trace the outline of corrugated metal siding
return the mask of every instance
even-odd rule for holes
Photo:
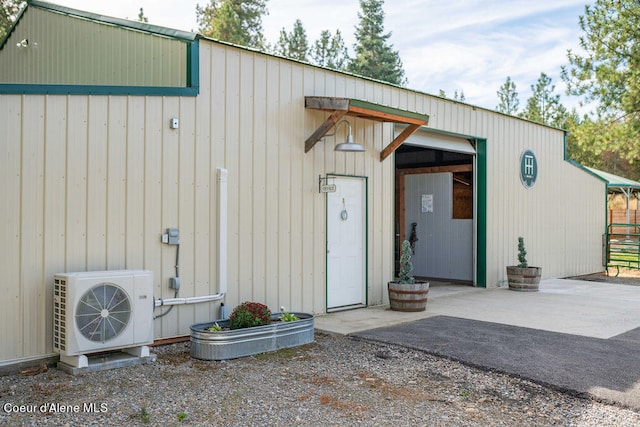
[[[228,168],[229,207],[228,242],[228,294],[225,301],[230,308],[245,300],[259,300],[276,309],[283,305],[288,309],[319,313],[325,311],[326,251],[325,196],[318,193],[318,176],[330,173],[368,177],[368,299],[370,306],[386,302],[385,283],[392,278],[394,241],[394,161],[379,162],[379,151],[392,140],[393,125],[353,118],[354,138],[365,143],[367,153],[335,153],[332,146],[344,136],[326,138],[305,155],[304,140],[327,118],[327,113],[304,109],[304,95],[351,97],[431,115],[431,128],[488,139],[488,284],[499,283],[506,265],[515,262],[517,237],[522,234],[527,240],[530,262],[543,265],[545,277],[593,271],[599,264],[599,234],[604,227],[604,184],[562,161],[562,132],[453,102],[204,40],[200,45],[200,96],[178,97],[0,95],[0,135],[3,153],[0,160],[3,194],[0,221],[4,236],[0,251],[0,270],[4,275],[0,287],[0,336],[6,338],[0,352],[0,361],[51,353],[51,297],[53,276],[56,272],[128,268],[153,270],[156,297],[173,297],[167,281],[174,273],[176,247],[160,244],[160,235],[168,226],[181,228],[180,271],[182,282],[180,297],[217,293],[217,210],[216,167]],[[188,325],[217,317],[218,303],[179,306],[155,323],[157,338],[188,334]],[[540,178],[533,190],[524,190],[518,176],[518,159],[524,147],[535,150],[540,166]],[[180,118],[180,128],[172,131],[168,124],[171,117]]]
[[[543,277],[562,277],[601,271],[601,236],[605,227],[603,207],[606,202],[606,192],[604,183],[580,170],[564,160],[564,135],[561,131],[470,106],[434,97],[417,94],[416,110],[430,115],[429,128],[487,139],[487,235],[486,250],[487,286],[504,285],[506,280],[505,266],[517,263],[517,237],[524,236],[530,265],[543,266]],[[519,162],[521,153],[528,148],[535,152],[540,170],[537,183],[530,190],[524,189],[519,176]],[[411,110],[411,104],[397,106]]]
[[[379,163],[379,152],[390,140],[391,128],[372,121],[354,120],[355,138],[366,142],[367,154],[333,153],[334,137],[318,144],[311,153],[304,154],[304,140],[327,117],[325,113],[304,110],[304,95],[316,94],[365,97],[383,103],[394,89],[264,55],[205,42],[201,47],[201,96],[180,98],[105,96],[0,96],[0,112],[7,121],[2,127],[3,153],[1,166],[5,201],[0,216],[5,238],[0,259],[0,271],[6,272],[0,309],[5,320],[0,328],[8,344],[0,350],[0,361],[51,353],[51,298],[53,274],[60,272],[111,269],[151,269],[154,273],[155,297],[173,297],[167,280],[174,275],[175,247],[160,244],[160,234],[168,227],[180,227],[181,239],[180,257],[181,297],[217,293],[216,236],[217,209],[216,167],[228,168],[229,203],[228,294],[225,303],[231,307],[245,300],[263,301],[276,310],[282,305],[291,310],[323,312],[325,308],[325,196],[318,193],[318,175],[333,173],[374,177],[369,188],[369,302],[376,305],[384,301],[383,283],[393,274],[393,162]],[[188,334],[189,324],[217,317],[218,303],[176,307],[170,314],[155,321],[157,338]],[[181,119],[178,131],[168,128],[171,116]]]
[[[28,8],[0,53],[0,83],[27,83],[72,85],[185,87],[187,82],[187,43],[169,38],[157,36],[35,8]],[[23,39],[29,40],[29,47],[20,48],[16,46]]]
[[[562,277],[593,272],[601,270],[600,241],[604,226],[603,206],[605,202],[605,187],[603,183],[579,170],[563,160],[563,133],[559,131],[525,122],[496,117],[507,123],[495,123],[495,138],[488,141],[488,155],[487,252],[487,285],[503,284],[506,279],[504,266],[517,264],[517,238],[521,236],[525,238],[529,264],[543,267],[543,277]],[[527,190],[520,181],[520,156],[525,149],[530,149],[535,153],[539,168],[538,180],[533,188]]]

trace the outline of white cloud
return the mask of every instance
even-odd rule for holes
[[[584,13],[584,0],[470,0],[450,2],[439,0],[386,0],[383,6],[385,13],[385,31],[393,33],[389,42],[400,52],[410,88],[435,94],[442,88],[450,97],[456,91],[464,90],[467,102],[488,108],[494,108],[497,103],[496,92],[509,75],[516,84],[522,106],[530,94],[530,85],[534,84],[542,71],[552,78],[558,94],[565,89],[559,75],[561,66],[567,62],[566,50],[577,48],[579,35],[578,16]],[[340,30],[349,48],[355,43],[354,31],[358,22],[359,2],[355,0],[267,0],[269,15],[263,19],[264,34],[269,42],[274,43],[283,27],[290,31],[296,18],[301,20],[311,43],[317,39],[322,30]],[[195,10],[198,0],[139,0],[135,3],[125,0],[52,0],[68,6],[117,17],[135,19],[141,6],[152,24],[187,30],[197,30]],[[209,0],[199,0],[204,7]],[[573,102],[562,96],[567,105]]]

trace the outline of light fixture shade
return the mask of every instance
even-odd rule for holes
[[[353,142],[353,141],[352,137],[350,143],[349,141],[344,143],[338,144],[335,146],[334,151],[347,152],[364,152],[365,150],[364,146],[361,145]]]
[[[354,143],[354,139],[352,134],[351,125],[347,120],[342,120],[336,125],[335,132],[328,134],[324,136],[332,136],[336,134],[338,129],[342,124],[346,124],[348,127],[348,133],[347,138],[345,143],[338,144],[334,147],[334,151],[343,152],[364,152],[365,150],[364,146]]]

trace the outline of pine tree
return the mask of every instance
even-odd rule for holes
[[[399,85],[403,85],[407,83],[398,51],[393,50],[393,46],[388,44],[391,33],[384,34],[384,12],[382,8],[383,0],[360,0],[361,11],[358,13],[359,23],[356,27],[355,37],[357,42],[355,46],[355,57],[348,66],[348,70],[353,73]]]
[[[580,17],[579,22],[584,34],[580,39],[581,54],[568,51],[569,66],[563,67],[561,76],[567,85],[569,94],[585,97],[585,101],[596,105],[597,117],[584,120],[571,129],[572,143],[567,147],[571,156],[584,164],[635,179],[640,178],[640,82],[640,2],[636,0],[596,0],[593,5],[585,7],[585,14]]]
[[[199,25],[199,32],[206,36],[235,44],[257,48],[264,48],[264,37],[262,31],[262,16],[267,15],[266,0],[210,0],[209,4],[203,8],[198,5],[196,7],[196,14]]]
[[[2,0],[0,3],[0,41],[4,39],[4,38],[15,21],[21,9],[25,4],[25,2],[21,0]]]
[[[462,89],[461,89],[459,93],[456,89],[454,92],[454,100],[457,100],[462,102],[466,101],[466,98]]]
[[[275,49],[276,53],[286,57],[302,61],[307,61],[308,59],[309,47],[305,30],[301,22],[298,18],[294,24],[293,29],[291,33],[287,33],[283,27],[280,32],[280,36]]]
[[[138,20],[139,22],[148,23],[148,19],[144,14],[143,8],[141,6],[139,12],[138,16]]]
[[[337,70],[346,70],[349,63],[349,59],[347,50],[339,30],[332,36],[328,29],[321,32],[320,38],[316,41],[311,49],[310,56],[315,64]]]
[[[542,72],[539,78],[535,85],[531,85],[532,95],[527,101],[527,104],[521,116],[529,120],[548,125],[556,124],[563,119],[563,115],[566,115],[566,109],[560,103],[560,94],[553,94],[555,87],[552,83],[552,79]]]
[[[636,0],[596,0],[594,5],[585,7],[585,15],[580,16],[579,23],[585,35],[580,38],[580,45],[585,54],[581,55],[568,51],[569,66],[562,69],[562,78],[567,83],[569,93],[580,96],[586,96],[587,101],[599,102],[599,113],[604,116],[611,115],[616,118],[635,121],[636,127],[640,127],[640,2]]]
[[[496,109],[498,111],[506,114],[515,115],[517,112],[519,105],[518,93],[516,90],[516,86],[514,82],[508,76],[504,84],[500,88],[497,92],[498,97],[500,102]]]

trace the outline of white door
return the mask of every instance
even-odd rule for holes
[[[336,187],[336,191],[332,193],[327,193],[327,310],[353,307],[366,304],[366,179],[354,177],[336,177],[333,181]]]

